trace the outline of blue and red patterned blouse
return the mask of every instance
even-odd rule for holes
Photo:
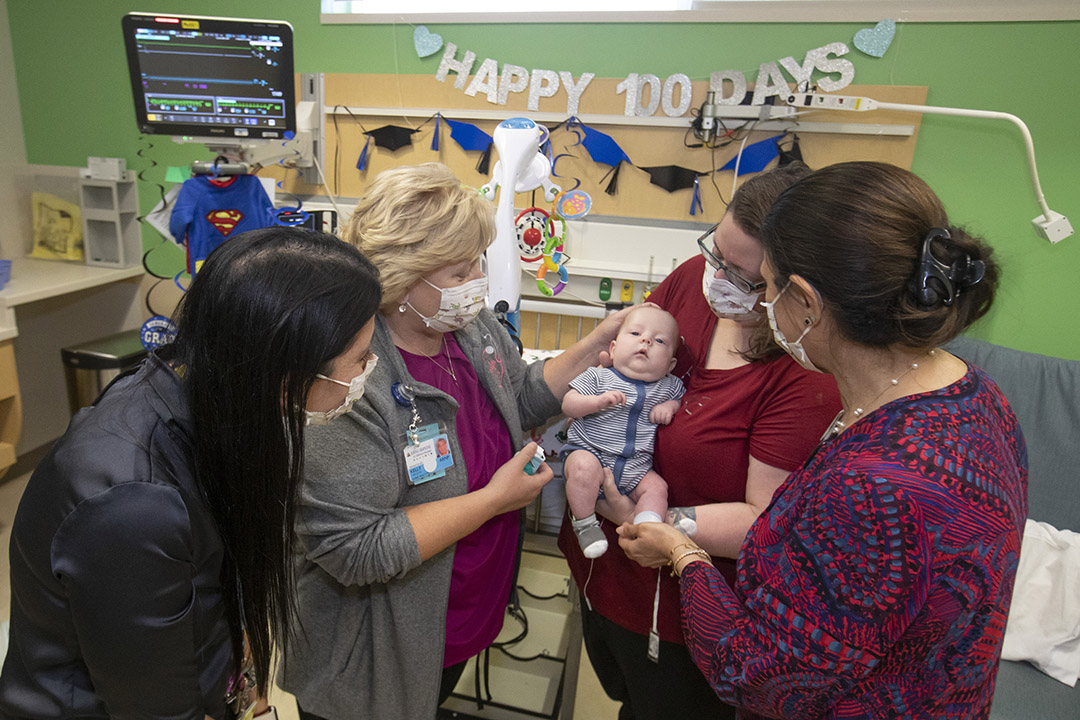
[[[989,712],[1026,515],[1027,458],[1022,432],[1001,391],[981,370],[970,365],[964,377],[945,388],[888,403],[818,448],[801,470],[790,476],[749,532],[741,552],[734,591],[708,563],[692,563],[684,570],[681,588],[684,633],[694,659],[721,698],[742,708],[742,717],[825,718],[986,718]]]

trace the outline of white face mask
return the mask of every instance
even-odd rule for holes
[[[318,373],[315,377],[349,388],[342,404],[333,410],[325,412],[305,410],[305,425],[326,425],[349,410],[355,402],[363,396],[366,381],[376,366],[378,358],[372,353],[368,359],[364,371],[348,383]]]
[[[441,288],[421,277],[424,282],[441,292],[440,305],[434,316],[428,317],[420,313],[407,300],[405,304],[422,319],[429,328],[443,333],[456,331],[466,326],[477,316],[484,306],[488,290],[488,281],[486,276],[460,285],[447,288]]]
[[[721,318],[741,320],[754,313],[754,309],[762,296],[762,292],[748,293],[741,290],[725,278],[717,278],[715,269],[706,262],[703,276],[702,289],[704,297],[713,313]]]
[[[790,285],[790,283],[780,291],[772,302],[761,301],[766,310],[769,324],[776,342],[784,350],[802,367],[808,371],[823,372],[813,364],[801,343],[802,340],[814,326],[812,323],[807,325],[798,338],[793,341],[788,341],[778,326],[775,314],[774,306]]]

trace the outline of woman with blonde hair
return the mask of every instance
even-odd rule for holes
[[[301,632],[286,654],[279,684],[297,696],[301,718],[431,718],[457,682],[467,660],[489,646],[501,628],[521,545],[520,509],[533,500],[553,474],[545,465],[530,475],[523,468],[537,451],[534,442],[523,446],[524,432],[558,413],[570,380],[599,359],[619,330],[623,312],[605,319],[590,335],[546,363],[525,364],[506,330],[484,305],[488,287],[480,262],[495,233],[493,206],[441,165],[433,163],[384,171],[371,184],[344,228],[343,237],[362,251],[380,271],[384,292],[371,349],[382,359],[372,375],[370,389],[341,421],[311,433],[307,446],[308,463],[297,528],[302,550],[298,568]],[[437,453],[444,440],[450,453]]]

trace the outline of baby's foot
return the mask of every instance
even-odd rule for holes
[[[585,557],[591,559],[599,557],[605,553],[608,548],[608,542],[597,521],[595,513],[581,519],[575,519],[571,514],[572,525],[582,550]]]
[[[608,542],[603,532],[597,523],[596,524],[576,531],[580,546],[585,557],[590,559],[594,559],[603,555],[608,550]]]

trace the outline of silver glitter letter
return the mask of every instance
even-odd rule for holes
[[[824,59],[824,54],[818,55],[823,50],[819,48],[808,52],[801,67],[793,57],[787,57],[780,60],[780,64],[791,74],[795,81],[797,87],[805,83],[809,86],[814,68],[819,61]]]
[[[476,56],[472,51],[466,51],[462,61],[455,60],[457,46],[448,42],[435,78],[441,82],[445,82],[449,70],[453,70],[457,75],[454,86],[459,89],[465,88],[465,82],[472,69]]]
[[[733,70],[714,72],[710,74],[710,90],[715,93],[715,103],[721,105],[737,105],[742,103],[746,93],[746,79],[742,72]],[[732,91],[730,95],[725,96],[723,91],[724,80],[732,83]]]
[[[580,97],[591,81],[595,77],[595,73],[583,73],[575,85],[571,72],[560,71],[559,75],[561,79],[568,96],[567,111],[567,115],[578,115],[578,110]]]
[[[555,71],[540,69],[533,69],[529,86],[528,110],[533,111],[539,111],[539,99],[542,97],[552,97],[558,90],[560,85],[559,76]]]
[[[807,55],[818,53],[815,57],[815,65],[822,73],[839,73],[841,77],[837,80],[830,77],[822,77],[817,84],[819,88],[827,92],[835,92],[844,88],[851,84],[854,78],[854,65],[849,61],[837,58],[831,59],[826,58],[828,54],[842,56],[849,52],[847,45],[841,42],[835,42],[813,51]]]
[[[480,67],[465,92],[468,96],[474,96],[479,92],[484,92],[487,96],[489,102],[497,105],[498,85],[498,71],[496,59],[487,58],[482,62]]]
[[[508,94],[511,92],[520,93],[527,87],[529,80],[529,73],[524,67],[508,64],[504,64],[498,94],[498,104],[503,105],[507,104]]]
[[[761,63],[756,81],[752,104],[757,105],[764,104],[766,98],[774,95],[784,97],[791,91],[787,82],[776,62]]]

